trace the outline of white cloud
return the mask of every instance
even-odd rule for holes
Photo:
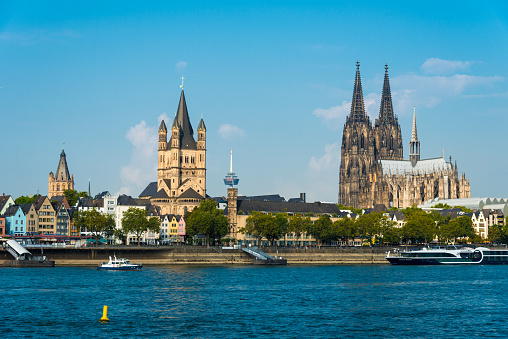
[[[313,156],[309,160],[305,184],[307,193],[309,191],[309,198],[312,197],[322,200],[324,196],[326,200],[336,201],[338,189],[340,158],[340,146],[339,141],[325,146],[325,153],[319,158]]]
[[[473,62],[471,61],[459,61],[445,60],[437,58],[429,58],[422,64],[421,68],[425,73],[430,74],[449,74],[468,69]]]
[[[123,186],[117,193],[133,195],[138,196],[147,184],[155,179],[157,168],[157,158],[156,154],[158,137],[156,128],[152,126],[148,126],[145,121],[142,121],[135,126],[130,128],[126,135],[127,140],[132,144],[133,148],[131,160],[130,164],[121,168],[120,172],[120,176]]]
[[[467,91],[484,91],[484,88],[494,85],[496,83],[504,80],[504,78],[499,76],[491,76],[487,77],[481,76],[460,75],[458,74],[450,76],[423,76],[412,74],[408,74],[391,79],[392,87],[392,98],[394,102],[396,114],[412,113],[412,107],[416,105],[430,108],[437,106],[445,97],[461,96]]]
[[[168,126],[168,122],[171,122],[172,123],[166,113],[165,112],[160,115],[159,114],[158,120],[160,123],[163,119],[165,121],[167,128]]]
[[[223,139],[228,140],[229,140],[246,136],[245,135],[245,131],[234,125],[228,124],[224,124],[220,125],[218,133]]]

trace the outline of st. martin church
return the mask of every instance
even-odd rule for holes
[[[409,160],[403,160],[403,147],[401,131],[397,117],[394,113],[391,96],[387,66],[385,66],[385,74],[379,115],[373,127],[365,109],[358,61],[350,114],[347,118],[344,126],[342,139],[338,202],[343,205],[358,208],[372,207],[377,204],[383,204],[388,207],[406,208],[439,197],[443,199],[470,198],[470,185],[464,174],[459,174],[456,162],[446,161],[444,156],[426,159],[420,159],[420,143],[417,136],[415,111],[413,115],[412,135],[409,145]]]

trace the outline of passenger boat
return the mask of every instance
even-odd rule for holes
[[[108,263],[104,262],[103,263],[98,265],[97,268],[99,270],[103,270],[126,271],[137,271],[141,270],[142,266],[142,264],[131,264],[129,260],[125,258],[116,259],[116,255],[113,260],[110,255]]]
[[[395,250],[394,253],[388,252],[386,258],[392,265],[446,265],[469,264],[491,265],[496,264],[508,264],[508,249],[491,249],[484,247],[479,247],[475,248],[458,246],[450,245],[452,246],[436,246],[428,248],[423,248],[419,250],[411,250],[401,251]]]

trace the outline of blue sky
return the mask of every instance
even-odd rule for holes
[[[408,158],[413,106],[416,106],[418,132],[422,158],[451,156],[470,180],[472,196],[508,197],[508,186],[505,175],[508,162],[506,154],[508,118],[508,5],[504,2],[371,2],[342,4],[336,1],[203,2],[199,1],[139,2],[0,1],[0,115],[2,119],[2,141],[1,192],[15,196],[47,192],[48,173],[56,170],[63,142],[77,190],[87,190],[90,177],[93,194],[107,190],[114,194],[123,193],[138,196],[147,184],[156,179],[157,128],[162,117],[172,121],[178,105],[181,75],[185,77],[185,93],[191,122],[195,130],[202,115],[207,127],[207,193],[212,196],[227,195],[222,180],[229,167],[229,150],[233,147],[233,166],[240,179],[239,193],[245,195],[278,194],[290,199],[305,191],[309,201],[337,201],[342,127],[349,112],[355,73],[355,64],[359,59],[366,108],[373,121],[378,114],[385,63],[388,63],[393,103],[403,134],[404,158]]]

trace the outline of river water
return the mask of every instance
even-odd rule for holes
[[[1,317],[0,324],[0,336],[6,338],[60,337],[121,338],[363,338],[367,337],[410,338],[508,337],[508,266],[294,266],[281,267],[235,266],[193,266],[145,267],[139,272],[110,272],[80,267],[30,268],[0,268]],[[109,324],[99,323],[104,305],[108,306]]]

